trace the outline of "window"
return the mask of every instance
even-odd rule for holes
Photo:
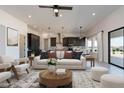
[[[93,52],[97,52],[98,48],[97,39],[95,36],[87,40],[87,45],[89,52],[92,51]]]
[[[98,41],[97,43],[97,38],[94,38],[93,41],[93,52],[97,52],[98,50],[98,43],[97,45]]]
[[[92,46],[92,41],[90,40],[88,40],[88,48],[91,48]]]
[[[109,56],[109,63],[119,67],[124,68],[124,28],[122,28],[109,32],[109,38],[108,36],[109,40],[109,44],[108,42],[109,46],[109,52],[108,50]]]

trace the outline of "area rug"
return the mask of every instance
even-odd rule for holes
[[[5,81],[0,83],[0,87],[3,88],[41,88],[39,85],[38,81],[38,77],[39,73],[41,70],[32,70],[31,69],[30,74],[23,73],[23,74],[19,76],[20,80],[16,80],[16,78],[15,78],[13,74],[13,76],[10,80],[11,83],[9,84]],[[73,75],[72,76],[72,88],[98,88],[100,87],[100,83],[91,79],[91,73],[90,71],[76,70],[72,70]]]

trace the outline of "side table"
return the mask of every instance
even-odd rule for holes
[[[32,63],[34,59],[34,57],[30,56],[29,55],[30,66],[32,66]]]
[[[84,57],[86,58],[86,61],[90,61],[91,63],[91,67],[94,67],[95,65],[95,57],[91,56],[87,55],[89,56]]]

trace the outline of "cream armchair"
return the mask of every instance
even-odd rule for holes
[[[1,65],[1,68],[3,68],[6,69],[6,66],[9,65],[11,66],[11,69],[14,73],[18,81],[19,80],[19,74],[22,74],[22,72],[26,71],[27,73],[29,73],[28,68],[29,68],[29,64],[25,62],[27,62],[27,58],[20,58],[20,59],[15,59],[9,56],[0,56],[0,61],[2,65]],[[24,64],[20,64],[20,62],[24,62]],[[7,69],[8,69],[8,68]]]
[[[12,70],[14,73],[18,81],[19,79],[19,75],[23,73],[24,71],[28,72],[26,73],[29,74],[29,68],[28,59],[26,58],[18,58],[20,59],[15,59],[12,63]]]
[[[28,73],[29,73],[28,69],[29,70],[28,58],[18,58],[20,59],[16,59],[14,64],[13,64],[15,67],[18,73],[20,73],[26,70],[27,72]],[[17,63],[19,64],[16,64]],[[14,65],[15,64],[17,65]]]
[[[8,83],[10,83],[9,80],[10,77],[11,79],[11,72],[9,71],[5,71],[7,72],[0,72],[0,82],[7,80]]]
[[[2,61],[0,61],[0,82],[7,80],[8,83],[10,83],[9,80],[10,77],[11,79],[11,70],[10,72],[11,68],[11,63],[2,63]]]

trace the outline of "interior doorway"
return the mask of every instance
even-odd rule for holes
[[[25,47],[26,49],[25,44],[25,35],[20,34],[20,40],[19,41],[20,45],[19,43],[20,47],[20,58],[26,57],[25,56]]]
[[[44,39],[44,50],[47,51],[48,49],[48,39]]]

